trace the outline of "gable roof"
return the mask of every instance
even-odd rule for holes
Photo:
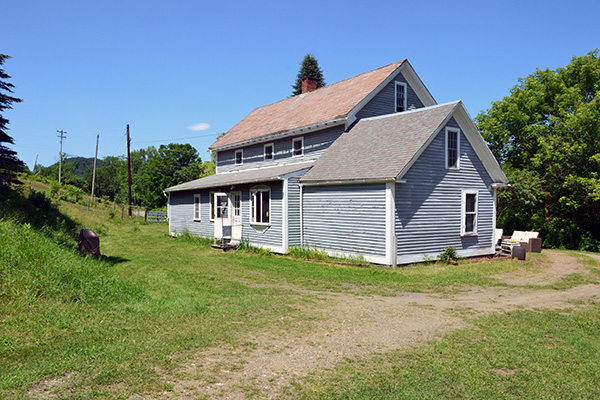
[[[407,60],[402,60],[310,92],[295,96],[255,109],[214,143],[209,149],[215,150],[226,148],[247,143],[302,128],[310,129],[316,125],[328,123],[345,123],[349,114],[356,113],[356,109],[364,105],[364,101],[381,89],[383,83],[402,67],[406,66],[411,79],[421,91],[431,104],[435,102],[410,65]]]
[[[506,184],[507,179],[460,101],[450,103],[422,108],[411,111],[364,119],[360,120],[347,132],[338,138],[316,162],[314,166],[301,179],[302,184],[324,184],[375,181],[394,181],[401,178],[451,117],[456,116],[459,124],[494,181]]]

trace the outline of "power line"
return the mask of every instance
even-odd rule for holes
[[[60,185],[61,181],[62,159],[62,147],[63,139],[67,136],[64,136],[68,133],[62,130],[57,130],[58,134],[59,132],[61,134],[58,136],[60,139],[60,143],[59,162],[59,173],[58,182]]]

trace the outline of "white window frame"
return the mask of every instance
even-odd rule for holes
[[[292,157],[299,157],[303,155],[304,155],[304,139],[303,137],[300,137],[292,139]],[[301,143],[300,154],[295,154],[295,144],[296,142],[300,142]]]
[[[214,192],[209,192],[209,214],[210,212],[209,219],[210,221],[214,221],[216,212],[214,201],[214,195],[216,192],[212,191]]]
[[[461,199],[461,236],[477,236],[478,216],[479,195],[479,191],[476,189],[463,189]],[[475,202],[474,211],[471,212],[467,212],[467,195],[475,195]],[[466,221],[467,215],[474,215],[473,222],[473,230],[468,232],[467,230],[467,225]]]
[[[445,132],[445,165],[446,169],[450,169],[459,170],[460,168],[460,141],[461,133],[460,129],[456,128],[446,127]],[[449,156],[448,137],[450,132],[456,133],[456,161],[455,165],[451,166],[448,165],[449,160]]]
[[[193,213],[193,220],[196,221],[201,221],[201,194],[194,194]]]
[[[273,160],[275,159],[275,152],[274,143],[269,143],[264,145],[264,161]],[[267,147],[271,147],[271,158],[267,158]]]
[[[241,150],[236,150],[235,152],[234,159],[235,165],[242,165],[243,163],[243,149]],[[240,154],[240,161],[238,164],[238,154]]]
[[[271,188],[265,185],[260,185],[254,187],[250,189],[250,223],[253,225],[270,226],[272,221],[272,216],[271,212],[272,204]],[[257,211],[256,202],[259,197],[262,204],[262,197],[264,192],[268,193],[269,199],[269,209],[267,213],[268,222],[262,221],[262,214],[260,220],[257,220],[256,215]]]
[[[395,81],[395,85],[394,106],[394,112],[401,112],[407,111],[407,84],[403,82],[397,81]],[[398,111],[397,108],[398,88],[398,86],[401,86],[404,93],[403,105],[403,109],[402,111]]]

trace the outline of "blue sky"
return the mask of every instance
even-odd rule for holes
[[[310,52],[318,59],[327,83],[333,83],[407,57],[438,103],[461,99],[473,117],[508,94],[510,88],[537,68],[555,68],[567,65],[572,57],[600,47],[600,1],[423,1],[229,1],[126,1],[1,0],[0,52],[14,57],[3,65],[16,89],[14,95],[25,100],[5,112],[18,156],[32,169],[35,159],[45,167],[59,160],[58,130],[68,131],[62,150],[69,156],[94,157],[96,134],[100,135],[99,157],[126,154],[125,127],[130,124],[133,150],[172,142],[193,144],[204,161],[210,157],[207,149],[221,132],[227,131],[254,108],[289,97],[302,57]],[[199,123],[202,130],[189,129]]]

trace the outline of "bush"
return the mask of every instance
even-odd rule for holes
[[[449,246],[445,248],[445,249],[438,257],[439,261],[450,264],[451,263],[456,263],[460,258],[457,253],[455,247]]]

